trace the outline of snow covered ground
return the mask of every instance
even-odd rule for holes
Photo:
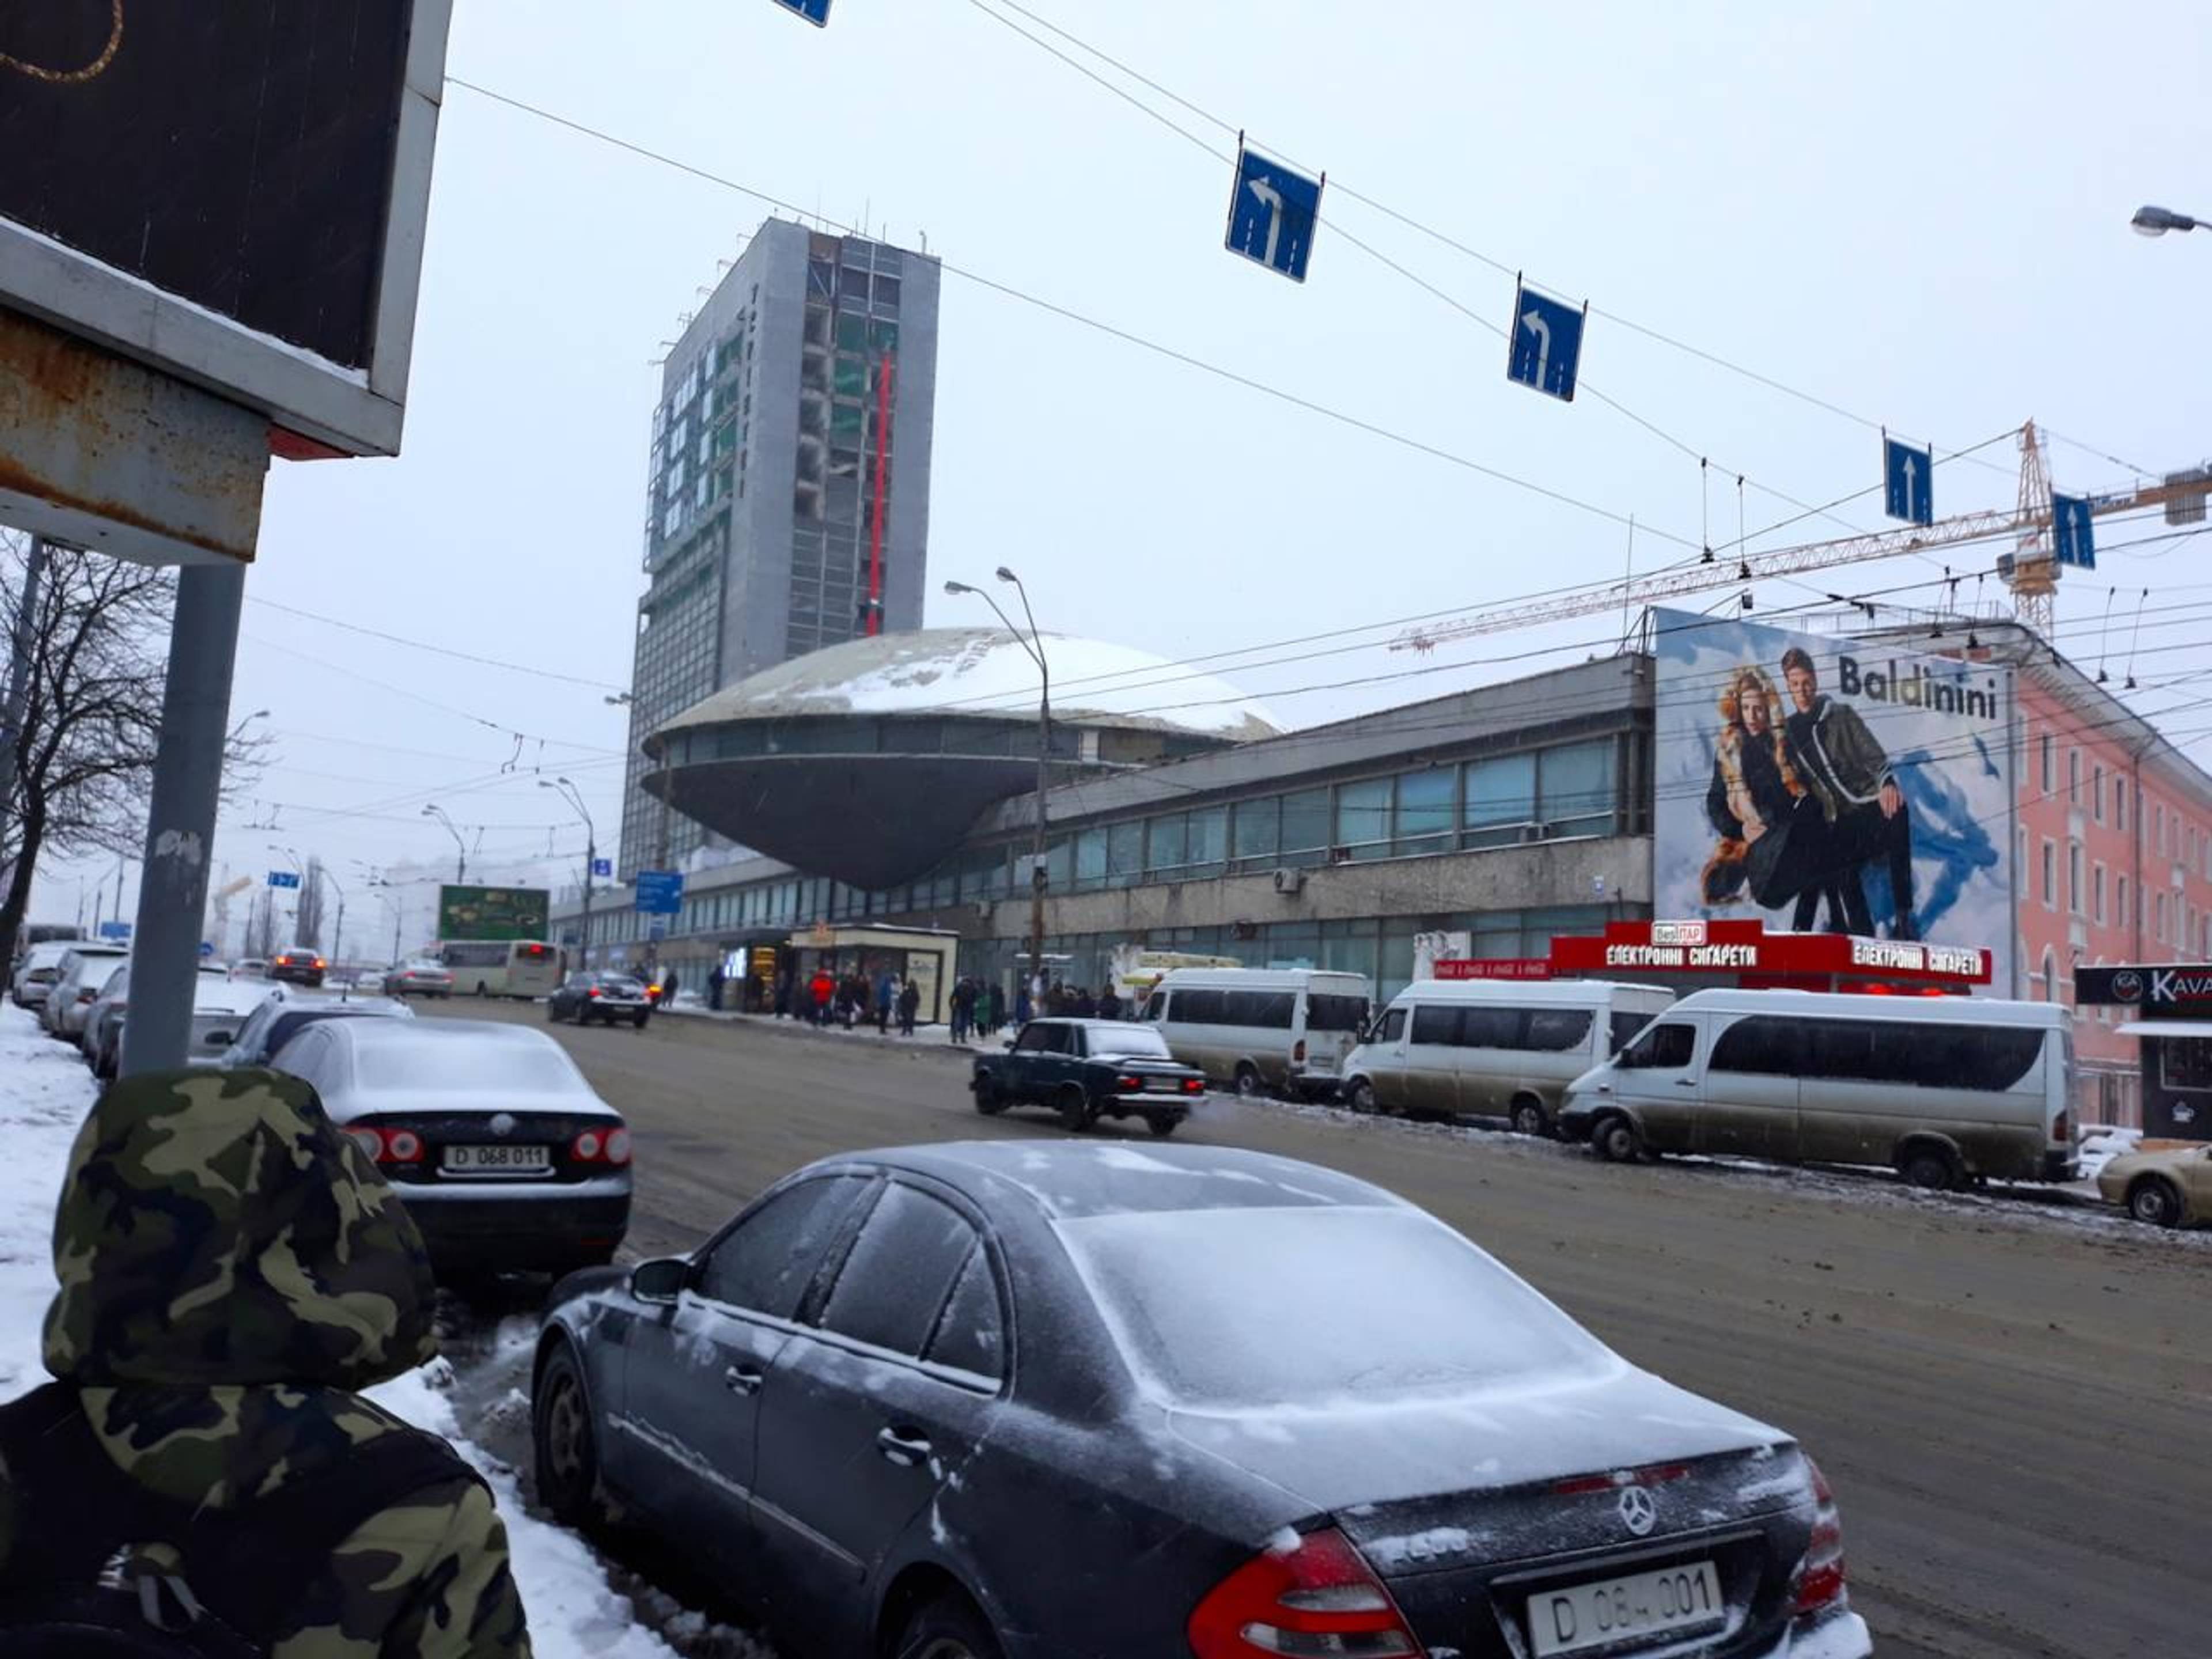
[[[514,1573],[525,1601],[535,1652],[543,1659],[769,1659],[765,1649],[659,1594],[641,1589],[636,1599],[613,1588],[601,1559],[577,1536],[527,1512],[514,1469],[464,1436],[453,1407],[453,1367],[441,1358],[372,1391],[371,1397],[410,1422],[447,1437],[490,1482],[509,1534]],[[30,1015],[11,1005],[0,1006],[0,1136],[9,1153],[0,1164],[0,1399],[13,1399],[46,1379],[40,1358],[41,1320],[55,1288],[50,1237],[54,1206],[76,1133],[96,1092],[94,1081],[74,1050],[42,1036]]]

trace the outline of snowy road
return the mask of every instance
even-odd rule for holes
[[[2150,1659],[2207,1651],[2212,1607],[2188,1517],[2212,1510],[2212,1322],[2203,1316],[2212,1236],[2153,1235],[2106,1213],[2040,1203],[1923,1198],[1876,1178],[1689,1165],[1613,1169],[1556,1146],[1212,1100],[1183,1133],[1320,1162],[1390,1187],[1459,1224],[1639,1364],[1790,1427],[1816,1451],[1842,1499],[1856,1601],[1877,1631],[1884,1659]],[[630,1243],[640,1255],[686,1248],[769,1180],[824,1153],[907,1140],[1060,1134],[1042,1114],[985,1121],[967,1105],[963,1069],[948,1055],[854,1039],[668,1018],[647,1030],[560,1028],[557,1035],[636,1130],[639,1210]],[[507,1008],[495,1017],[543,1021],[543,1010]],[[459,1004],[432,1017],[482,1016],[483,1009]]]

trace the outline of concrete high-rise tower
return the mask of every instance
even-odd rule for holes
[[[678,867],[708,840],[707,830],[643,793],[641,740],[664,722],[722,687],[792,657],[866,635],[920,627],[925,588],[940,263],[930,256],[775,219],[764,223],[669,353],[652,426],[643,547],[648,587],[640,600],[619,862],[625,879],[639,868]]]

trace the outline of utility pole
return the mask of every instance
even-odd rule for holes
[[[1030,881],[1030,975],[1033,997],[1043,979],[1044,905],[1048,877],[1047,793],[1048,788],[1051,739],[1048,665],[1023,583],[1009,568],[1001,565],[995,573],[999,580],[1014,586],[1020,596],[1029,631],[1025,637],[987,591],[951,580],[944,585],[946,593],[981,596],[1038,666],[1041,681],[1035,829]]]
[[[539,779],[539,787],[556,788],[579,814],[586,830],[587,842],[581,908],[581,927],[577,971],[587,970],[591,933],[593,871],[596,864],[596,837],[594,823],[576,787],[566,777],[551,780]]]
[[[456,884],[465,884],[467,844],[460,831],[443,809],[434,803],[422,806],[421,816],[434,817],[444,826],[455,841],[457,848]]]

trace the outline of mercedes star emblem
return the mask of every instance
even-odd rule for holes
[[[1658,1517],[1656,1503],[1650,1492],[1642,1486],[1632,1486],[1622,1490],[1618,1501],[1618,1511],[1624,1524],[1632,1535],[1642,1538],[1654,1530]]]

